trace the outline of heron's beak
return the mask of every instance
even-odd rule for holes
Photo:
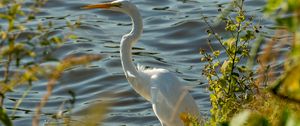
[[[86,9],[98,9],[96,8],[104,9],[108,9],[112,7],[121,7],[121,3],[100,3],[102,4],[98,4],[88,5],[81,8]]]
[[[101,4],[96,4],[88,5],[81,8],[84,9],[95,9],[100,8],[107,9],[115,5],[111,4],[113,3],[103,3]]]

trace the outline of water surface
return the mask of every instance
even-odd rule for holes
[[[105,57],[100,61],[94,62],[88,66],[77,67],[66,71],[55,87],[47,105],[43,109],[41,125],[53,121],[52,115],[57,112],[67,110],[67,101],[73,97],[68,93],[71,89],[76,95],[76,101],[71,115],[77,116],[81,116],[88,106],[95,103],[104,102],[112,103],[110,110],[106,115],[103,125],[107,126],[126,125],[130,126],[160,125],[152,110],[151,104],[135,92],[128,83],[125,77],[121,67],[119,52],[119,42],[122,35],[128,32],[131,28],[130,18],[126,15],[114,12],[99,10],[83,10],[79,8],[87,4],[101,3],[101,0],[49,0],[45,7],[43,7],[36,23],[52,21],[57,28],[54,32],[54,36],[70,32],[77,35],[78,39],[68,42],[59,49],[53,52],[53,56],[60,59],[70,56],[88,54],[99,54]],[[130,0],[137,5],[144,20],[144,33],[138,43],[134,45],[133,54],[134,62],[140,64],[150,67],[164,68],[177,74],[180,79],[188,86],[194,86],[191,92],[197,103],[202,114],[207,116],[210,108],[209,95],[205,79],[201,74],[204,63],[200,62],[199,48],[204,48],[208,49],[207,40],[207,26],[201,18],[205,15],[212,20],[218,15],[218,6],[226,7],[231,0],[141,0]],[[48,80],[42,80],[33,85],[33,89],[25,99],[17,111],[18,118],[14,120],[15,125],[31,125],[31,120],[34,113],[35,106],[39,103],[40,99],[45,93],[45,86]],[[26,87],[21,86],[13,93],[9,93],[6,98],[5,106],[10,109],[14,106],[15,100],[20,98]],[[261,7],[264,2],[257,0],[246,0],[247,10],[250,14],[260,15]],[[68,20],[74,22],[79,18],[81,19],[81,26],[73,31],[68,30],[65,26],[65,21]],[[213,26],[219,32],[225,32],[222,25]],[[270,22],[259,20],[263,25],[268,26]],[[217,49],[219,48],[216,41],[211,44]]]

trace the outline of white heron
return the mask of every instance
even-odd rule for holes
[[[121,40],[120,47],[120,54],[122,66],[127,79],[135,91],[146,99],[152,103],[153,110],[158,119],[159,119],[162,126],[183,126],[184,124],[180,117],[183,114],[188,114],[195,116],[200,116],[199,111],[197,105],[195,101],[187,89],[181,84],[179,80],[175,75],[175,74],[165,69],[155,68],[149,69],[145,69],[145,67],[139,66],[135,67],[132,61],[132,47],[139,39],[143,31],[142,17],[139,12],[137,8],[134,4],[129,1],[125,0],[116,0],[116,1],[105,3],[89,5],[82,7],[85,9],[96,9],[98,8],[115,11],[124,13],[130,16],[132,21],[132,28],[131,32],[123,36]]]

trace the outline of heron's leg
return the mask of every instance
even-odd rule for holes
[[[160,121],[161,125],[162,126],[167,126],[165,123],[161,122]]]
[[[159,120],[161,124],[161,126],[169,126],[167,124],[160,120]]]

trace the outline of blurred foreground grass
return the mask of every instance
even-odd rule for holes
[[[85,65],[91,62],[100,60],[101,56],[97,54],[89,54],[76,57],[69,57],[61,60],[52,58],[50,53],[62,45],[67,41],[74,39],[76,35],[67,33],[59,36],[49,36],[56,26],[50,21],[46,22],[41,22],[36,16],[39,12],[39,10],[48,0],[36,0],[30,3],[25,4],[25,0],[0,0],[0,19],[3,24],[0,27],[0,63],[4,73],[3,74],[4,76],[0,78],[0,119],[2,123],[7,126],[13,126],[12,120],[15,116],[16,111],[30,90],[33,84],[41,79],[47,78],[48,82],[46,88],[46,92],[39,103],[36,107],[35,114],[33,118],[32,125],[36,126],[40,125],[39,121],[42,114],[42,108],[44,107],[52,93],[53,87],[61,76],[65,70],[80,65]],[[23,96],[16,101],[14,109],[12,113],[6,113],[6,109],[3,105],[5,98],[5,93],[10,92],[14,92],[14,88],[20,85],[26,85],[28,89],[23,92]],[[97,104],[102,106],[101,110],[94,107],[89,108],[90,112],[87,116],[90,121],[88,125],[96,125],[103,116],[108,105],[104,104]],[[66,25],[71,30],[80,25],[80,21],[72,22],[66,21]],[[42,64],[49,61],[56,62],[56,66]],[[37,23],[37,27],[28,27],[32,22]],[[70,122],[65,125],[69,125],[74,122]],[[66,116],[61,114],[60,114],[60,116]]]

